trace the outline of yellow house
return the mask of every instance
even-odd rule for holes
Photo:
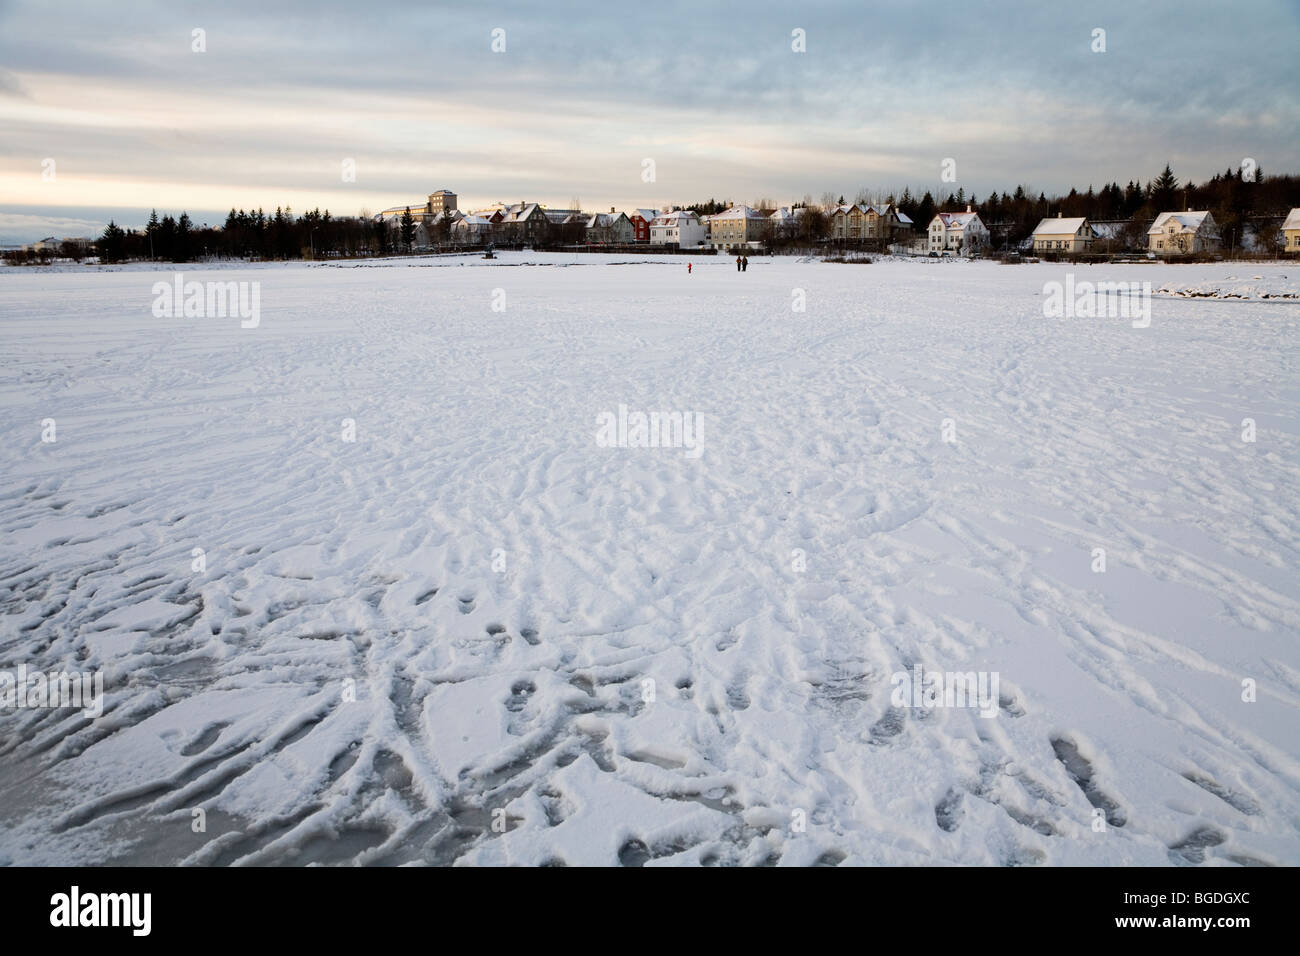
[[[1219,249],[1219,240],[1216,223],[1210,211],[1161,212],[1148,231],[1149,251],[1159,256],[1177,255],[1213,251]]]
[[[856,203],[837,206],[830,215],[831,235],[832,239],[839,241],[854,241],[864,239],[865,209]]]
[[[888,241],[895,238],[896,233],[909,231],[914,223],[893,204],[866,204],[854,203],[837,207],[830,213],[831,239],[838,241]]]
[[[1284,242],[1284,252],[1300,254],[1300,207],[1292,208],[1283,224],[1282,230]]]
[[[766,239],[771,225],[768,217],[744,204],[731,207],[723,212],[708,217],[709,244],[715,247],[726,248],[744,245]]]
[[[1095,234],[1086,217],[1065,218],[1059,213],[1057,218],[1043,218],[1032,233],[1034,253],[1060,252],[1065,253],[1082,253],[1090,250]]]

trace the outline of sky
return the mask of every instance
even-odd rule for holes
[[[1300,172],[1300,0],[1099,0],[1085,3],[873,0],[727,3],[720,0],[572,3],[563,0],[447,3],[333,2],[0,2],[0,245],[50,236],[97,235],[108,219],[139,227],[152,208],[218,224],[230,208],[321,208],[345,216],[413,202],[442,187],[457,192],[461,209],[523,200],[602,211],[719,199],[788,201],[871,191],[1009,192],[1019,183],[1047,192],[1153,178],[1168,161],[1180,178],[1200,181],[1250,158],[1266,173]]]

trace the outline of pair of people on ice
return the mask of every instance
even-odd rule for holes
[[[747,271],[748,261],[747,256],[738,256],[736,260],[737,267],[737,271]]]

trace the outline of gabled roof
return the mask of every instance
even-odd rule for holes
[[[973,212],[951,213],[938,213],[936,218],[940,219],[946,228],[954,228],[963,229],[973,221],[978,220],[978,213]]]
[[[1286,230],[1296,229],[1300,229],[1300,207],[1291,209],[1283,224],[1282,228]]]
[[[1169,212],[1161,213],[1156,219],[1148,231],[1148,235],[1167,231],[1167,226],[1171,220],[1177,225],[1176,233],[1196,232],[1202,225],[1209,214],[1208,211],[1186,211],[1184,212]]]
[[[770,219],[780,222],[789,222],[798,218],[804,214],[805,209],[801,207],[793,209],[789,207],[780,207],[769,216]]]
[[[710,217],[713,221],[722,220],[738,220],[742,219],[749,220],[762,220],[767,217],[746,205],[742,204],[733,206],[722,212]]]
[[[898,207],[892,204],[888,203],[865,207],[874,211],[880,216],[884,218],[892,218],[899,223],[912,224],[912,220],[898,209]],[[976,214],[971,213],[972,217]]]
[[[680,226],[683,221],[690,221],[699,222],[699,216],[692,210],[675,210],[670,212],[660,213],[651,223],[652,226]]]
[[[1086,217],[1063,218],[1058,216],[1043,218],[1033,232],[1033,235],[1077,235],[1087,222]],[[1089,235],[1093,232],[1089,228]]]
[[[538,211],[539,207],[538,203],[525,203],[521,204],[513,204],[504,209],[502,222],[522,222],[527,220]]]
[[[638,208],[628,217],[639,216],[648,223],[658,216],[659,212],[653,209]]]

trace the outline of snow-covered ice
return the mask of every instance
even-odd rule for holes
[[[612,864],[1300,864],[1299,305],[1259,294],[1296,291],[1297,264],[1077,266],[886,260],[867,266],[756,258],[741,276],[730,259],[635,258],[514,253],[498,259],[414,259],[365,265],[175,266],[187,279],[261,282],[261,324],[243,329],[238,318],[154,318],[156,268],[0,270],[0,667],[104,673],[107,701],[98,720],[69,709],[0,708],[0,862]],[[1122,319],[1044,319],[1042,289],[1073,268],[1080,279],[1151,281],[1154,290],[1250,288],[1249,301],[1156,295],[1149,329]],[[897,703],[891,676],[914,669],[998,675],[996,712]],[[613,447],[596,440],[600,416],[620,409],[698,415],[700,449]]]

